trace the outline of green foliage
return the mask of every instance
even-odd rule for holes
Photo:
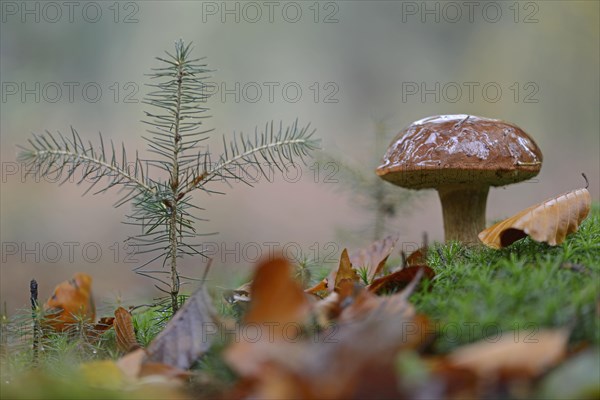
[[[130,240],[138,254],[148,254],[149,261],[135,268],[136,272],[155,280],[157,288],[167,295],[160,304],[176,312],[181,304],[179,293],[182,279],[177,268],[179,260],[185,256],[202,256],[202,243],[198,241],[201,235],[194,226],[197,221],[203,221],[195,214],[200,208],[192,204],[192,193],[198,189],[208,193],[220,193],[209,184],[238,180],[250,184],[244,180],[248,168],[256,168],[269,180],[275,167],[280,170],[299,161],[303,162],[318,145],[308,125],[301,128],[297,122],[287,127],[267,123],[262,133],[255,130],[253,135],[240,134],[228,142],[223,138],[223,153],[214,160],[208,148],[200,143],[209,138],[210,130],[204,129],[202,122],[207,116],[205,81],[208,72],[207,65],[191,57],[191,45],[178,41],[175,46],[175,53],[157,59],[163,64],[150,74],[152,90],[145,101],[152,109],[146,113],[149,136],[144,138],[148,144],[149,151],[155,158],[141,159],[136,151],[135,158],[128,157],[123,144],[119,152],[112,141],[107,147],[101,135],[98,149],[90,142],[84,142],[75,129],[71,128],[71,135],[45,133],[33,136],[28,147],[21,147],[19,161],[25,163],[29,173],[41,175],[54,174],[64,175],[63,184],[80,170],[78,183],[91,182],[85,194],[96,187],[96,194],[117,186],[123,194],[114,206],[132,203],[134,209],[127,217],[127,223],[138,226],[142,232]],[[158,262],[162,268],[150,268]],[[167,179],[158,178],[167,174]]]

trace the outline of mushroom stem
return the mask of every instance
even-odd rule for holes
[[[438,188],[438,192],[441,202],[444,222],[445,240],[448,241],[456,240],[466,244],[478,243],[478,233],[482,231],[485,227],[485,217],[487,196],[489,191],[489,186],[485,185],[476,186],[472,185],[445,185]]]

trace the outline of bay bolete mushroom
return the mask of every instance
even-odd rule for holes
[[[401,187],[414,189],[437,188],[442,206],[446,241],[457,240],[466,243],[478,242],[477,234],[485,228],[485,212],[489,186],[503,186],[532,178],[538,174],[542,165],[542,153],[532,138],[516,125],[498,120],[468,115],[444,115],[430,117],[416,121],[401,131],[392,142],[376,172],[383,179]]]

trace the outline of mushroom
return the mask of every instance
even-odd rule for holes
[[[468,115],[443,115],[430,117],[416,121],[400,132],[392,142],[376,172],[383,179],[401,187],[415,189],[436,188],[442,205],[446,241],[456,240],[465,243],[477,243],[477,234],[485,228],[485,212],[489,186],[503,186],[532,178],[538,174],[542,165],[542,153],[532,138],[516,125],[498,120]]]

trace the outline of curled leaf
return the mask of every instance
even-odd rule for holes
[[[238,340],[228,348],[225,354],[225,358],[229,365],[239,373],[244,374],[253,374],[258,372],[267,356],[266,351],[277,343],[285,341],[290,329],[294,330],[300,327],[306,319],[310,310],[309,301],[301,286],[292,276],[292,267],[286,259],[281,258],[260,263],[256,269],[252,283],[250,308],[244,320],[244,326],[241,330],[242,340]],[[249,329],[255,333],[256,340],[250,338],[248,334],[242,334]]]
[[[479,239],[487,246],[498,249],[508,246],[518,240],[528,236],[539,242],[545,242],[552,246],[561,244],[569,233],[576,232],[580,224],[588,215],[591,203],[591,196],[586,188],[582,188],[561,195],[528,208],[507,219],[496,224],[479,233]]]
[[[421,269],[426,279],[431,280],[435,277],[435,272],[429,266],[423,265],[418,265],[416,266],[410,266],[399,270],[385,276],[379,277],[372,281],[368,288],[370,292],[379,293],[387,290],[391,290],[405,287],[407,285],[412,281]]]
[[[250,291],[252,296],[250,309],[245,318],[245,324],[272,322],[283,324],[300,320],[308,313],[308,302],[300,284],[291,277],[292,266],[287,260],[280,258],[260,264],[257,268]]]
[[[131,313],[122,307],[119,307],[115,312],[114,327],[115,329],[117,346],[119,350],[125,353],[128,353],[140,347],[139,343],[137,341],[135,334]]]
[[[360,278],[357,272],[353,267],[348,254],[347,249],[344,249],[341,255],[340,262],[335,278],[334,290],[339,291],[341,286],[343,282],[359,282]]]
[[[92,277],[84,273],[76,273],[72,279],[63,282],[56,286],[53,293],[43,306],[44,316],[42,323],[44,328],[50,328],[57,331],[64,331],[81,322],[88,323],[93,323],[95,316],[95,306],[93,301],[91,288],[92,282]]]
[[[115,317],[102,317],[87,333],[87,337],[91,340],[95,340],[112,327],[114,323]]]
[[[305,293],[307,293],[317,295],[318,293],[319,292],[327,290],[328,286],[328,280],[329,279],[325,278],[324,279],[320,281],[316,284],[310,288],[306,289],[305,288]]]
[[[228,290],[223,293],[224,300],[229,304],[248,303],[250,300],[250,290],[252,282],[247,282],[242,285],[236,289],[232,290]]]

